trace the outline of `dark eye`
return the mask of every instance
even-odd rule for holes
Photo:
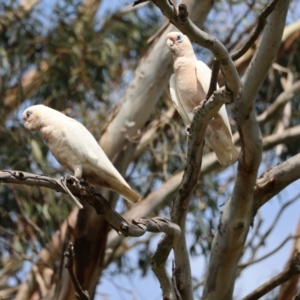
[[[184,41],[183,40],[181,35],[177,35],[176,40],[178,40],[176,41],[180,43]]]
[[[26,113],[27,118],[29,118],[32,114],[32,112],[28,111]]]

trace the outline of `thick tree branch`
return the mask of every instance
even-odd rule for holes
[[[214,238],[208,268],[203,295],[203,299],[207,300],[218,299],[226,300],[232,299],[234,284],[236,278],[237,264],[243,250],[249,227],[252,222],[252,215],[254,200],[253,193],[262,154],[262,144],[260,132],[253,108],[257,93],[272,63],[279,45],[281,36],[283,29],[288,6],[288,2],[284,0],[279,0],[276,7],[270,16],[258,49],[243,79],[244,86],[241,97],[235,101],[235,110],[238,129],[241,139],[241,150],[238,165],[238,170],[232,196],[228,201],[221,216],[218,230]]]
[[[275,166],[263,174],[257,180],[254,192],[255,206],[254,213],[253,217],[258,209],[269,200],[290,184],[296,180],[300,178],[300,154],[298,154],[281,163]]]
[[[199,173],[201,168],[204,139],[205,134],[208,123],[224,103],[227,97],[232,97],[225,89],[220,89],[212,95],[212,97],[200,105],[195,111],[195,115],[190,130],[191,134],[188,145],[188,151],[187,164],[179,190],[173,204],[171,217],[171,221],[181,226],[182,234],[173,242],[169,237],[165,235],[160,242],[156,251],[152,259],[152,264],[154,272],[162,277],[163,282],[169,284],[163,291],[163,297],[172,297],[174,290],[172,291],[170,278],[167,274],[165,268],[165,264],[172,246],[174,250],[176,270],[175,275],[177,287],[182,299],[193,299],[193,293],[191,279],[190,266],[188,254],[186,247],[185,234],[185,226],[186,216],[190,199],[197,182]]]

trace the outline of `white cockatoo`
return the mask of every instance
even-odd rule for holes
[[[205,100],[209,88],[211,76],[211,69],[203,62],[198,60],[193,50],[192,45],[187,36],[179,32],[170,32],[167,36],[166,43],[172,54],[174,59],[174,73],[170,79],[170,94],[173,103],[183,120],[186,126],[190,125],[194,115],[193,111],[195,107],[199,106],[201,102]],[[224,104],[210,122],[207,128],[205,139],[207,144],[215,153],[221,165],[226,166],[236,161],[238,157],[238,153],[232,140],[232,134],[225,106]]]
[[[90,132],[82,124],[75,120],[58,111],[43,105],[35,105],[26,109],[23,113],[24,126],[28,129],[34,131],[39,131],[47,144],[50,150],[59,163],[69,170],[74,172],[75,177],[78,179],[83,178],[93,185],[104,187],[114,191],[120,194],[130,202],[135,203],[140,200],[140,196],[132,190],[124,179],[116,169],[106,155]]]

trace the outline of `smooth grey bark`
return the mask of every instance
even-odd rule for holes
[[[120,106],[116,115],[106,128],[100,140],[100,145],[110,159],[113,161],[116,155],[116,150],[121,149],[125,146],[128,141],[128,137],[135,136],[148,119],[168,82],[172,72],[172,56],[166,46],[166,34],[176,28],[170,24],[163,33],[154,41],[152,46],[140,61],[133,78],[129,84],[120,102]],[[191,13],[191,18],[197,26],[201,26],[205,20],[213,4],[211,0],[200,1],[192,0],[186,0],[182,2],[185,3]],[[129,122],[134,125],[130,127],[126,126]]]
[[[287,11],[289,2],[285,0],[279,0],[275,9],[269,17],[257,50],[242,80],[243,86],[243,92],[240,98],[235,103],[235,110],[237,125],[241,140],[241,152],[238,163],[237,174],[232,197],[228,200],[221,216],[218,230],[214,238],[204,286],[203,299],[208,300],[230,300],[232,299],[237,266],[238,261],[243,250],[248,231],[253,217],[252,213],[254,208],[254,189],[259,165],[261,160],[262,148],[262,144],[259,127],[254,112],[254,104],[257,93],[272,63],[278,49],[283,31]]]

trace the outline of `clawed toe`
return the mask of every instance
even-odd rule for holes
[[[75,185],[80,185],[81,182],[80,181],[78,178],[72,175],[70,175],[66,177],[67,182]]]
[[[189,125],[187,126],[186,126],[185,130],[187,135],[189,135],[190,137],[191,133],[191,126]]]

